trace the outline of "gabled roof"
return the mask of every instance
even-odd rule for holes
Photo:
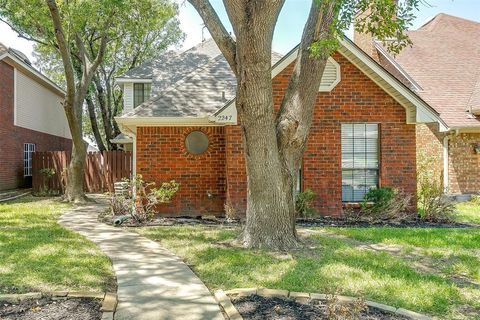
[[[444,14],[439,14],[421,27],[407,33],[414,44],[404,49],[395,57],[395,61],[418,83],[421,88],[417,94],[437,111],[448,126],[452,128],[480,127],[480,119],[472,117],[469,111],[471,107],[480,106],[480,23]]]
[[[219,50],[219,55],[208,63],[202,65],[183,79],[178,81],[173,85],[167,88],[163,92],[136,108],[131,112],[117,118],[117,122],[126,126],[147,125],[170,125],[191,124],[201,124],[205,125],[211,122],[223,123],[215,118],[234,107],[236,80],[223,56]],[[373,81],[389,94],[406,109],[407,123],[428,122],[438,122],[442,131],[446,130],[446,126],[435,111],[414,92],[397,79],[347,38],[343,38],[340,42],[339,52],[369,77]],[[272,56],[272,78],[280,72],[297,58],[298,46],[285,56],[280,59],[277,55]],[[233,118],[236,123],[236,110],[232,110]]]
[[[8,48],[8,47],[1,43],[0,44],[0,61],[3,60],[17,68],[28,74],[37,81],[58,95],[63,97],[65,95],[65,91],[38,70],[34,68],[28,58],[22,52],[12,48]]]
[[[136,79],[152,79],[152,97],[132,111],[122,116],[122,118],[165,117],[207,117],[225,105],[225,103],[234,98],[236,89],[236,78],[214,40],[210,39],[182,53],[169,52],[155,60],[149,61],[129,71],[116,80],[132,82]],[[272,53],[272,62],[276,63],[281,57],[278,53]]]

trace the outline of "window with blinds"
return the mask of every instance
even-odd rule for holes
[[[146,101],[150,98],[151,84],[149,83],[135,83],[134,86],[134,108]]]
[[[23,158],[24,162],[24,177],[31,176],[32,176],[32,155],[34,151],[35,153],[35,144],[31,143],[25,143],[24,146]]]
[[[358,202],[363,201],[364,196],[370,188],[378,188],[379,157],[378,128],[378,124],[359,123],[353,124],[342,124],[341,129],[342,167],[342,202]]]

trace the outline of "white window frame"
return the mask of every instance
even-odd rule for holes
[[[23,153],[24,169],[24,177],[28,177],[32,176],[32,155],[35,150],[36,147],[34,143],[24,143]]]
[[[355,187],[365,187],[364,196],[368,190],[366,187],[370,186],[370,188],[378,188],[380,183],[380,125],[377,123],[364,122],[360,123],[341,123],[341,139],[342,143],[341,154],[342,161],[341,165],[342,185],[342,203],[357,203],[363,201],[355,198]],[[358,140],[364,140],[365,145],[363,153],[361,152],[355,151],[355,135],[354,131],[355,125],[376,125],[376,166],[368,166],[367,155],[369,152],[367,150],[367,140],[373,138],[367,138],[366,136],[363,138],[358,137]],[[352,161],[353,161],[351,166],[344,166],[344,157],[343,134],[344,126],[348,125],[353,126],[353,131]],[[354,184],[354,171],[365,171],[365,182],[363,185],[359,184],[359,185]],[[365,165],[356,167],[355,162],[355,154],[364,154],[365,160]],[[376,180],[375,185],[371,184],[367,184],[368,171],[376,171]],[[345,200],[344,187],[350,186],[352,189],[352,196]],[[343,182],[349,178],[344,176],[344,172],[352,171],[352,179],[351,177],[352,184],[346,184]]]

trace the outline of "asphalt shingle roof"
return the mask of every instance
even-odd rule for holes
[[[201,117],[210,115],[222,107],[229,101],[235,97],[236,87],[236,78],[215,42],[210,39],[182,53],[169,52],[136,68],[129,71],[120,78],[140,79],[152,79],[152,95],[150,99],[122,117]],[[282,56],[273,52],[272,57],[272,63],[276,63]]]
[[[401,66],[422,88],[418,93],[425,101],[437,111],[450,128],[471,127],[480,127],[480,119],[473,118],[468,112],[470,107],[480,106],[480,23],[444,14],[440,14],[418,29],[408,32],[409,36],[413,43],[412,47],[405,48],[395,59]]]

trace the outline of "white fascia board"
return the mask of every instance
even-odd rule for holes
[[[235,104],[235,100],[230,100],[226,105],[209,117],[209,120],[216,123],[228,125],[236,125],[237,123],[237,112]]]
[[[115,117],[115,120],[120,124],[131,127],[132,126],[138,127],[139,126],[223,126],[224,124],[215,123],[211,121],[208,116],[206,117]]]
[[[405,77],[414,88],[415,91],[421,91],[422,89],[418,83],[407,73],[381,45],[377,42],[373,42],[376,48],[391,64],[397,71]]]
[[[118,77],[120,78],[116,78],[115,81],[117,84],[126,83],[152,83],[152,79],[146,78],[124,78]]]
[[[395,78],[385,70],[381,66],[365,53],[345,39],[341,39],[340,42],[341,46],[352,53],[357,58],[372,70],[376,74],[381,77],[384,81],[399,93],[415,106],[417,113],[423,119],[417,119],[417,122],[425,122],[426,119],[429,122],[438,122],[441,132],[448,131],[448,127],[440,117],[438,113],[431,108],[427,103],[422,100],[408,88],[402,84],[399,80]],[[346,57],[349,61],[360,69],[363,69],[355,61]],[[380,85],[375,79],[366,73],[365,73],[371,80]]]
[[[449,129],[454,130],[458,133],[480,133],[480,127],[452,127]]]
[[[2,60],[7,57],[12,60],[30,73],[53,89],[57,92],[59,96],[64,97],[66,93],[66,92],[51,80],[31,66],[22,61],[14,56],[8,53],[1,56],[0,60]]]

